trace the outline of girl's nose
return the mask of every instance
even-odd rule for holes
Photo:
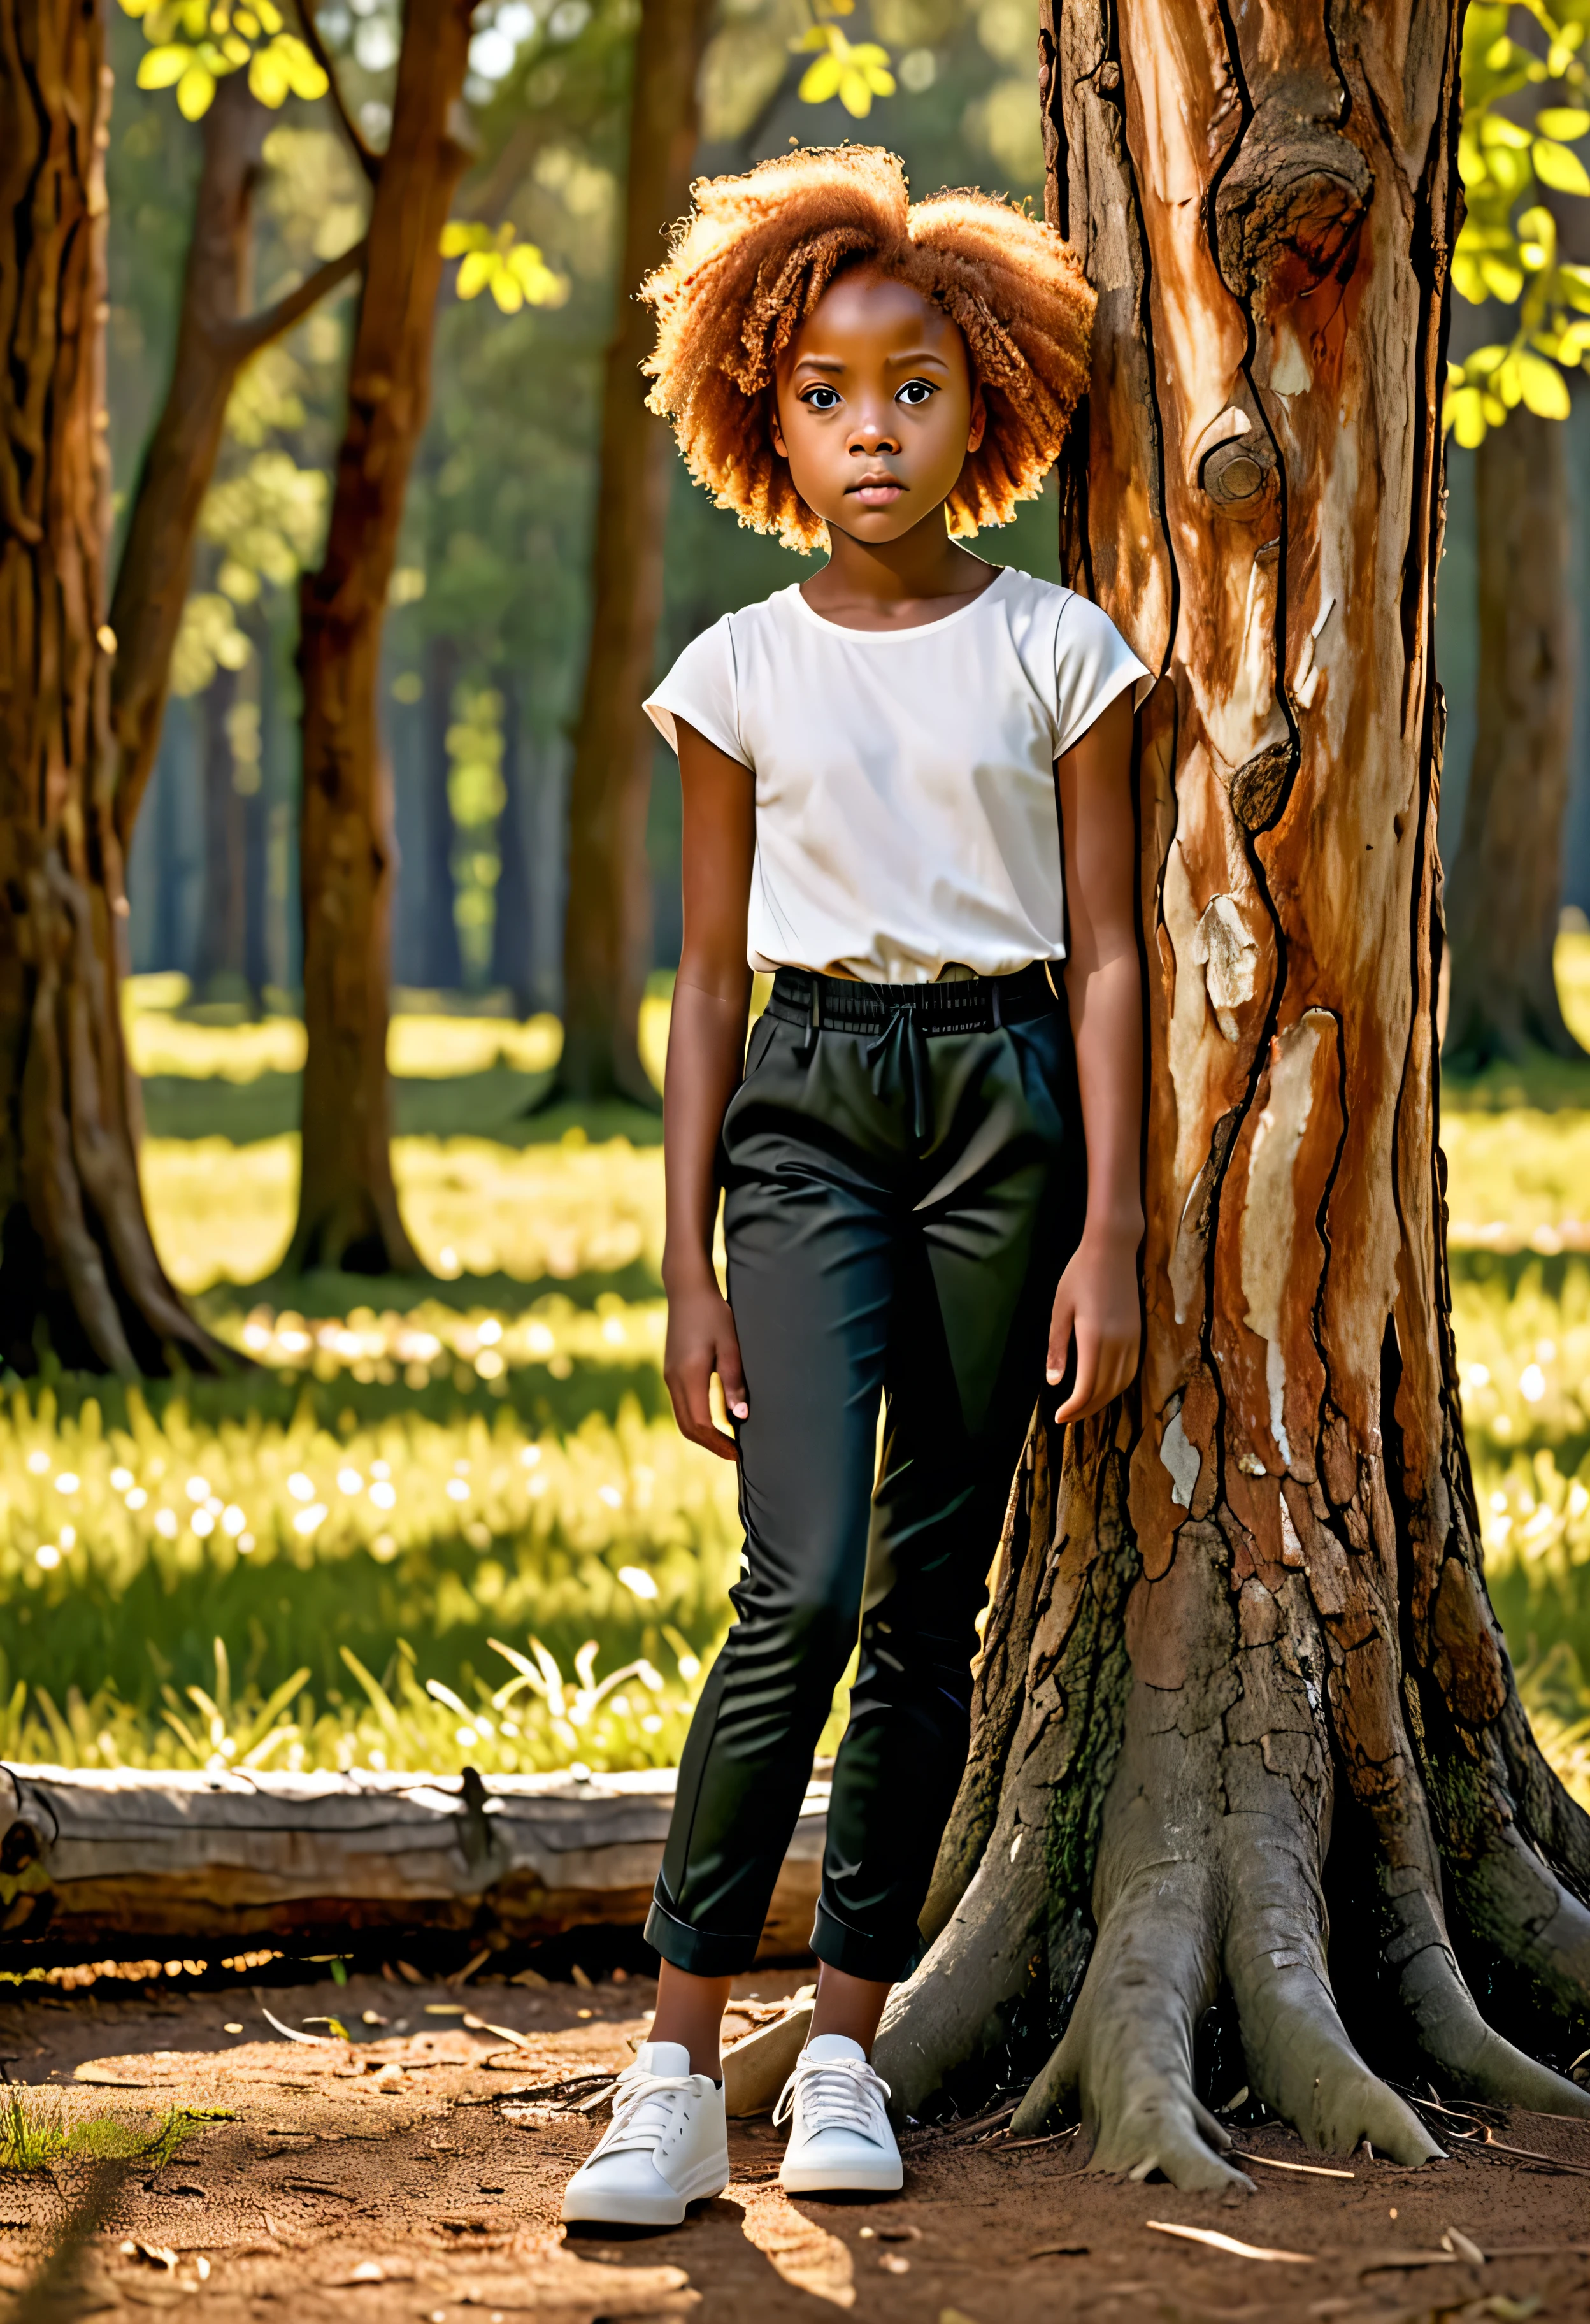
[[[889,420],[880,414],[862,413],[852,437],[850,449],[854,455],[869,456],[884,450],[896,452],[899,449],[898,438]]]

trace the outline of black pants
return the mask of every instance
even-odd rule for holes
[[[919,1948],[917,1919],[967,1754],[976,1618],[1043,1368],[1054,1288],[1080,1225],[1085,1171],[1069,1019],[1040,969],[962,985],[880,988],[781,971],[771,1006],[752,1032],[745,1080],[728,1109],[722,1139],[730,1296],[744,1363],[750,1416],[738,1428],[745,1562],[731,1600],[739,1618],[708,1678],[685,1748],[671,1829],[646,1935],[663,1958],[686,1971],[720,1977],[749,1968],[837,1683],[860,1635],[859,1664],[833,1780],[813,1950],[822,1960],[865,1979],[894,1980],[910,1969]],[[880,1393],[886,1415],[881,1463],[876,1435]]]

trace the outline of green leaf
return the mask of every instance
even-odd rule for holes
[[[1515,359],[1517,364],[1522,401],[1527,409],[1540,418],[1562,420],[1569,415],[1570,402],[1567,383],[1557,366],[1537,355],[1521,349]]]
[[[1567,147],[1548,139],[1538,139],[1532,148],[1532,160],[1536,174],[1542,184],[1560,192],[1579,195],[1590,195],[1590,175],[1578,157]]]
[[[1545,138],[1571,142],[1584,135],[1590,128],[1590,110],[1571,106],[1553,106],[1542,111],[1536,115],[1536,128]]]
[[[179,82],[193,61],[193,51],[186,44],[171,43],[149,50],[141,60],[136,78],[138,87],[147,89],[165,88]]]

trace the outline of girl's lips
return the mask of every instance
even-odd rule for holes
[[[869,481],[850,488],[850,493],[865,505],[884,506],[891,504],[905,489],[902,484],[894,479],[878,479]]]

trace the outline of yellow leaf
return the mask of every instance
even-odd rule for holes
[[[282,58],[290,88],[301,100],[313,101],[325,95],[329,86],[328,77],[316,60],[308,45],[292,35],[282,33],[271,44]]]
[[[492,294],[499,309],[505,314],[518,313],[524,303],[523,290],[514,272],[509,266],[499,263],[492,273],[490,283]]]
[[[222,40],[220,44],[223,56],[234,68],[239,68],[251,60],[252,52],[249,43],[235,32],[228,32]]]
[[[1469,303],[1483,303],[1487,294],[1478,262],[1473,255],[1460,252],[1454,256],[1452,282],[1459,294]]]
[[[1521,270],[1493,257],[1486,256],[1479,261],[1479,269],[1487,292],[1509,305],[1516,301],[1522,290],[1523,278]]]
[[[456,281],[457,295],[463,300],[472,300],[491,282],[501,263],[494,249],[475,249],[464,256],[459,267]]]
[[[195,61],[188,66],[177,85],[176,96],[178,106],[186,120],[193,122],[202,117],[214,97],[216,83],[213,74],[204,66]]]
[[[134,19],[143,16],[153,3],[153,0],[120,0],[124,13]]]
[[[477,222],[463,221],[451,221],[443,226],[439,245],[441,254],[446,258],[457,257],[473,249],[489,245],[491,239],[489,229]]]
[[[854,118],[864,118],[870,113],[873,93],[866,74],[853,67],[842,70],[838,95],[844,108]]]
[[[1483,439],[1486,430],[1482,398],[1477,389],[1465,388],[1449,394],[1447,400],[1446,423],[1464,448],[1474,450]]]
[[[262,29],[259,19],[248,8],[239,8],[235,13],[234,21],[238,31],[251,40],[258,38]]]
[[[1499,366],[1492,377],[1492,389],[1506,409],[1514,408],[1521,399],[1522,388],[1518,356],[1513,353]]]
[[[255,51],[250,65],[248,82],[251,92],[260,103],[271,109],[279,109],[290,89],[286,69],[271,49]]]
[[[1506,358],[1507,349],[1502,345],[1490,345],[1475,350],[1469,356],[1464,369],[1465,376],[1470,378],[1484,378],[1494,373]]]
[[[1521,213],[1517,222],[1517,231],[1520,235],[1543,246],[1554,254],[1556,244],[1556,224],[1550,211],[1542,205],[1535,205]]]
[[[172,43],[149,50],[141,60],[136,78],[138,87],[147,89],[169,87],[179,81],[193,61],[192,50],[185,44]]]
[[[1482,397],[1483,411],[1488,425],[1493,428],[1502,426],[1505,422],[1507,407],[1496,397],[1487,393]]]
[[[1481,125],[1481,137],[1484,145],[1493,148],[1503,148],[1520,151],[1527,150],[1531,143],[1529,132],[1503,115],[1487,113]]]
[[[272,35],[280,33],[283,28],[283,18],[271,0],[254,0],[255,10],[264,31]]]
[[[1536,126],[1540,134],[1548,138],[1571,142],[1584,135],[1590,127],[1590,111],[1578,107],[1549,107],[1536,115]]]
[[[1516,358],[1519,369],[1521,399],[1527,409],[1539,417],[1559,420],[1567,418],[1570,407],[1568,390],[1560,370],[1541,356],[1521,350]]]
[[[843,69],[838,57],[832,53],[814,61],[802,77],[797,92],[800,100],[811,104],[820,104],[827,101],[839,92]]]
[[[1541,183],[1558,191],[1577,195],[1590,194],[1590,176],[1582,161],[1567,147],[1547,139],[1538,139],[1532,150],[1532,159],[1536,173]]]

